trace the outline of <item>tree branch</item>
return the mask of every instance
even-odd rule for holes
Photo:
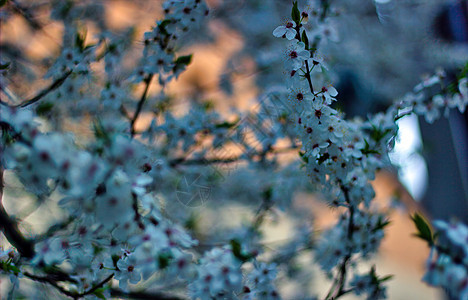
[[[129,299],[142,300],[147,300],[145,299],[152,300],[187,300],[187,298],[174,295],[172,295],[160,292],[133,292],[125,293],[119,289],[112,288],[110,291],[111,291],[111,296],[114,297],[125,298]]]
[[[54,81],[51,85],[40,92],[37,95],[30,99],[25,101],[24,102],[14,106],[12,107],[20,107],[22,108],[30,105],[38,101],[48,94],[49,93],[54,90],[61,86],[67,78],[71,75],[72,71],[73,70],[69,70],[60,77]]]
[[[3,180],[3,170],[0,166],[0,227],[4,235],[11,245],[16,248],[21,255],[26,258],[32,258],[35,254],[34,247],[34,243],[32,240],[26,239],[20,231],[17,222],[7,214],[2,202],[4,185]]]
[[[107,277],[102,281],[99,283],[95,285],[87,291],[82,293],[72,292],[67,290],[58,284],[56,280],[50,277],[46,276],[44,277],[35,275],[28,272],[24,272],[23,274],[28,278],[35,281],[49,284],[63,294],[71,298],[75,299],[79,299],[84,297],[84,296],[92,294],[97,290],[102,287],[113,278],[114,274],[112,274]]]
[[[130,131],[132,138],[135,134],[135,124],[141,112],[144,102],[146,101],[149,88],[151,82],[154,75],[155,74],[150,74],[144,81],[146,85],[143,93],[138,103],[137,108],[133,117],[131,121],[130,127]]]

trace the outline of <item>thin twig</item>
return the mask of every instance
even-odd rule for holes
[[[11,245],[16,248],[23,257],[27,258],[31,258],[35,255],[34,246],[34,242],[24,237],[18,227],[18,223],[14,219],[9,216],[4,207],[2,202],[4,185],[3,180],[3,170],[0,166],[0,227],[4,235]]]
[[[169,161],[169,165],[172,167],[179,165],[199,165],[222,164],[227,164],[236,162],[247,158],[241,155],[242,156],[238,156],[227,158],[206,158],[188,159],[184,157],[176,158]],[[274,148],[270,148],[256,155],[260,157],[264,156],[269,153],[276,154],[283,154],[292,151],[299,150],[299,147],[291,146],[293,147]]]
[[[27,22],[33,29],[37,30],[41,30],[44,28],[43,27],[39,22],[35,20],[35,16],[32,14],[30,9],[23,6],[22,4],[15,0],[10,0],[14,9],[15,10],[22,16],[24,17]]]
[[[305,65],[307,70],[305,76],[308,82],[309,86],[310,89],[312,94],[314,94],[314,91],[311,79],[311,76],[308,62],[309,61],[305,60]]]
[[[14,106],[12,107],[20,107],[22,108],[30,105],[38,101],[48,94],[49,93],[54,90],[61,86],[67,78],[71,75],[72,71],[73,70],[69,70],[60,77],[54,81],[51,85],[40,92],[37,95],[30,99],[25,101],[24,102]]]
[[[72,292],[67,290],[58,284],[56,280],[50,277],[46,276],[38,276],[27,272],[22,273],[28,278],[35,281],[49,284],[59,291],[63,294],[71,298],[76,299],[82,298],[87,295],[93,294],[95,291],[102,287],[113,278],[114,274],[112,274],[107,277],[102,281],[88,290],[88,291],[82,293]]]
[[[143,105],[147,98],[148,90],[149,92],[149,87],[153,77],[154,77],[154,74],[150,74],[144,81],[146,85],[143,93],[138,103],[137,108],[133,117],[131,121],[130,127],[130,131],[132,138],[135,134],[135,124],[137,120],[142,109]]]
[[[331,294],[327,294],[326,299],[331,299],[335,300],[347,293],[348,293],[352,290],[345,290],[346,279],[347,275],[347,267],[352,255],[351,250],[344,258],[340,266],[338,282],[335,278],[332,288],[335,289],[334,287],[337,281],[338,285],[338,289],[336,293],[333,297],[329,298]],[[349,190],[345,186],[341,186],[341,190],[343,191],[345,198],[346,203],[348,204],[349,212],[349,219],[347,231],[347,240],[352,241],[354,229],[354,207],[351,202],[349,194]]]
[[[145,299],[152,300],[187,300],[187,298],[175,295],[168,294],[160,292],[132,292],[126,293],[118,289],[111,288],[110,292],[112,297],[125,298],[129,299],[142,300],[147,300]]]

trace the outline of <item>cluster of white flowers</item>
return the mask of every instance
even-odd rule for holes
[[[361,275],[355,274],[353,278],[350,282],[350,286],[355,294],[359,296],[365,295],[367,300],[376,299],[374,300],[383,299],[387,299],[386,288],[380,284],[382,280],[376,277],[374,268],[370,273]]]
[[[349,216],[345,215],[341,215],[338,223],[333,227],[324,232],[321,239],[318,243],[315,250],[317,262],[325,271],[329,271],[336,267],[344,257],[356,254],[363,258],[367,258],[372,254],[376,252],[384,235],[383,229],[387,222],[384,216],[379,214],[372,215],[361,211],[356,211],[353,217],[354,221],[351,228],[349,225],[350,223]]]
[[[437,241],[431,250],[431,254],[428,260],[426,273],[422,279],[430,285],[443,287],[448,291],[449,295],[455,299],[466,299],[468,296],[468,227],[460,222],[449,223],[438,220],[433,223],[437,233]]]
[[[60,203],[77,221],[72,235],[62,232],[35,244],[36,255],[33,260],[34,264],[61,265],[65,260],[77,270],[86,270],[102,261],[106,261],[101,275],[96,268],[93,280],[107,274],[109,268],[117,271],[115,278],[120,281],[120,286],[125,289],[128,281],[135,283],[150,276],[159,268],[165,268],[159,264],[163,255],[169,258],[183,255],[180,249],[190,247],[196,243],[182,228],[161,217],[155,205],[155,198],[144,188],[152,182],[152,178],[145,173],[146,150],[142,144],[118,133],[101,132],[108,146],[99,151],[99,141],[94,147],[101,155],[97,156],[85,150],[77,150],[71,139],[59,134],[43,134],[36,128],[35,134],[28,139],[26,128],[35,126],[30,124],[26,127],[21,118],[21,114],[26,114],[27,110],[23,110],[18,114],[14,108],[3,108],[0,121],[13,127],[13,132],[23,132],[17,141],[6,146],[3,157],[9,168],[13,168],[30,191],[38,195],[48,195],[52,188],[58,187],[64,199]],[[112,254],[121,258],[112,261]]]
[[[428,123],[432,123],[440,118],[442,109],[444,117],[448,117],[450,109],[457,108],[463,114],[468,104],[468,79],[465,77],[459,78],[457,86],[447,87],[448,92],[437,94],[434,96],[428,95],[428,90],[435,85],[439,84],[443,85],[444,73],[439,71],[439,74],[429,77],[415,87],[413,92],[406,94],[400,102],[395,103],[394,107],[399,110],[402,114],[406,114],[413,112],[424,117]]]
[[[315,59],[317,44],[322,38],[315,31],[307,32],[302,23],[303,16],[299,11],[295,1],[292,12],[293,21],[288,21],[286,25],[277,27],[273,32],[274,36],[290,40],[285,64],[289,78],[289,89],[286,104],[291,113],[290,120],[295,126],[297,136],[302,143],[302,157],[312,182],[319,184],[323,193],[332,206],[345,206],[349,211],[342,216],[337,225],[324,232],[316,250],[317,261],[325,271],[330,272],[338,266],[345,267],[349,261],[356,258],[353,254],[359,254],[364,258],[376,251],[384,235],[383,229],[387,223],[383,215],[373,215],[369,209],[371,201],[375,194],[370,182],[374,178],[376,171],[389,163],[388,153],[398,128],[395,122],[399,117],[398,112],[407,109],[424,116],[430,122],[439,117],[439,108],[444,107],[448,109],[456,106],[463,112],[467,103],[467,82],[465,78],[459,80],[457,92],[450,96],[437,95],[427,102],[423,102],[424,97],[423,90],[440,81],[437,77],[431,78],[415,89],[415,93],[407,96],[403,101],[389,108],[386,112],[370,116],[367,121],[356,120],[345,120],[343,115],[331,107],[338,93],[334,87],[329,85],[316,89],[314,72],[321,71],[321,61]],[[326,23],[325,19],[327,6],[323,6],[323,17],[317,17],[319,23]],[[369,299],[376,299],[382,297],[370,293]]]
[[[231,249],[227,248],[215,248],[205,254],[201,260],[200,265],[197,269],[197,277],[192,283],[189,288],[191,291],[193,298],[200,299],[235,299],[235,293],[239,293],[242,289],[242,273],[240,269],[242,263],[239,259],[235,257]]]
[[[276,264],[269,264],[255,261],[251,270],[244,279],[241,270],[242,263],[238,256],[236,257],[230,247],[227,246],[223,248],[215,248],[205,254],[200,260],[200,264],[197,268],[197,273],[196,278],[189,287],[193,298],[200,299],[260,299],[269,300],[280,299],[279,294],[273,283],[277,274]]]

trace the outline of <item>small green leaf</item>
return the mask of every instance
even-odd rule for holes
[[[50,102],[43,102],[39,104],[36,109],[36,113],[39,115],[44,115],[51,111],[54,105]]]
[[[229,241],[232,249],[233,255],[241,261],[244,262],[248,261],[251,257],[252,259],[252,255],[246,255],[242,253],[242,249],[241,244],[238,240],[234,239],[233,239]]]
[[[226,129],[233,128],[239,121],[239,119],[234,120],[236,121],[230,122],[226,121],[215,125],[215,128],[228,128]]]
[[[181,56],[176,59],[175,63],[178,65],[184,65],[186,66],[190,64],[192,59],[192,55],[188,55],[184,56]]]
[[[458,74],[457,79],[459,80],[467,76],[468,74],[468,63],[467,61],[464,67],[463,67],[461,72]]]
[[[9,269],[15,273],[15,274],[19,274],[20,272],[19,268],[18,268],[15,266],[11,264],[10,264],[9,268],[11,268]]]
[[[273,192],[273,188],[272,187],[268,187],[270,188],[265,189],[262,194],[263,198],[267,201],[271,200]]]
[[[168,253],[161,253],[158,257],[159,268],[161,269],[165,269],[168,265],[169,266],[170,261],[173,257],[172,254]]]
[[[161,34],[168,35],[168,33],[166,29],[166,26],[172,22],[171,20],[167,19],[166,19],[162,21],[158,24],[159,31],[160,29]]]
[[[84,45],[86,34],[82,34],[78,33],[77,34],[75,38],[75,41],[76,45],[80,51],[84,50],[85,46]]]
[[[379,282],[384,282],[389,280],[393,278],[395,276],[393,275],[389,275],[379,278]]]
[[[299,150],[299,154],[302,160],[307,164],[309,163],[309,159],[308,156],[305,155],[305,153],[303,153],[300,151]]]
[[[301,15],[299,10],[298,7],[297,1],[294,1],[292,10],[291,15],[293,21],[298,25],[300,24],[300,17]]]
[[[105,300],[106,299],[103,293],[104,292],[99,290],[101,289],[99,289],[93,292],[93,293],[97,298]]]
[[[379,217],[378,222],[376,226],[373,230],[374,232],[380,230],[384,228],[391,223],[388,219],[384,219],[383,217]]]
[[[416,213],[411,217],[418,231],[418,232],[414,234],[416,236],[428,242],[428,243],[431,247],[434,243],[434,236],[432,232],[429,224],[420,214]]]
[[[197,225],[198,217],[196,213],[192,212],[190,216],[185,223],[185,228],[193,232],[196,232],[197,230]]]
[[[4,6],[7,2],[9,0],[0,0],[0,7]]]
[[[308,37],[305,30],[302,33],[302,38],[301,38],[303,43],[305,44],[305,49],[308,50],[309,48],[309,42]]]
[[[117,263],[120,259],[120,256],[116,254],[114,254],[113,256],[112,254],[112,258],[111,256],[113,262],[114,268],[115,266],[118,270]]]
[[[239,258],[241,255],[241,245],[237,240],[233,239],[230,242],[234,256]]]
[[[367,156],[369,154],[379,154],[379,152],[373,149],[370,149],[370,146],[366,139],[364,139],[365,145],[364,149],[361,150],[362,154]]]
[[[10,62],[6,62],[5,64],[1,64],[0,62],[0,70],[4,70],[8,68],[10,66]]]
[[[209,111],[214,109],[215,107],[214,102],[209,100],[203,103],[203,108],[205,111]]]

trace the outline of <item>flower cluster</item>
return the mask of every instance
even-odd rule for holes
[[[239,293],[242,288],[242,273],[240,269],[242,263],[234,255],[231,249],[227,248],[214,248],[203,256],[197,269],[197,276],[189,288],[194,299],[206,299],[219,298],[230,299],[234,297],[234,293]]]
[[[437,241],[432,250],[427,263],[427,270],[422,280],[433,286],[440,286],[447,290],[449,295],[456,299],[463,299],[468,298],[468,227],[460,222],[448,223],[438,220],[433,223],[437,233]]]
[[[448,117],[450,109],[457,108],[463,114],[468,104],[468,80],[466,77],[462,77],[457,80],[458,85],[453,84],[446,88],[447,92],[440,93],[433,96],[427,95],[428,90],[437,84],[443,85],[444,73],[440,73],[430,77],[415,87],[413,92],[405,95],[402,100],[394,105],[402,114],[406,114],[413,112],[424,117],[428,123],[432,123],[441,117],[440,109],[443,109],[443,116]]]
[[[372,254],[376,252],[384,235],[383,229],[388,223],[381,214],[370,214],[359,210],[353,213],[352,222],[347,215],[341,215],[338,223],[333,227],[324,232],[321,239],[316,246],[315,253],[316,258],[322,269],[329,272],[338,265],[341,260],[347,256],[358,255],[364,258],[368,258]],[[348,225],[352,223],[352,226]]]
[[[367,300],[376,299],[386,299],[387,297],[386,288],[381,284],[391,278],[391,276],[381,278],[377,277],[374,266],[368,274],[355,274],[353,278],[350,282],[350,285],[354,293],[359,296],[365,295]]]

